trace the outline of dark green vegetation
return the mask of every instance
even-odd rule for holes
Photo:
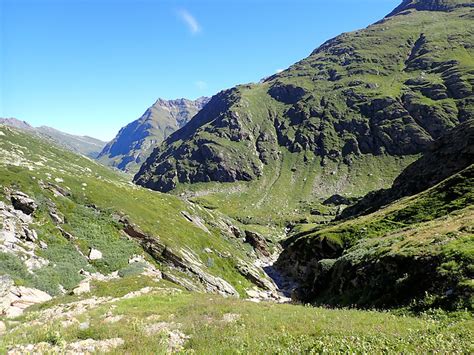
[[[94,138],[86,136],[79,136],[66,133],[47,126],[33,127],[26,122],[18,120],[14,118],[0,118],[0,124],[2,124],[20,129],[30,133],[33,133],[52,142],[52,143],[69,150],[86,156],[92,158],[96,158],[100,151],[102,150],[106,143]]]
[[[474,120],[461,125],[436,142],[432,150],[410,166],[396,179],[391,189],[370,195],[348,210],[362,210],[366,213],[403,196],[409,196],[369,215],[326,226],[299,226],[286,242],[286,247],[277,263],[280,268],[300,281],[300,297],[308,301],[327,303],[335,305],[356,305],[366,307],[383,307],[408,306],[416,310],[437,307],[448,309],[474,309],[473,267],[474,263]],[[368,212],[357,205],[368,207]]]
[[[396,353],[431,352],[454,353],[468,353],[472,351],[471,343],[473,320],[466,314],[448,317],[441,312],[428,313],[416,318],[411,316],[372,311],[362,311],[345,309],[337,310],[292,305],[258,304],[207,295],[176,291],[171,292],[167,283],[163,282],[153,285],[160,288],[153,293],[134,298],[101,303],[76,316],[79,320],[66,328],[63,323],[69,319],[58,312],[55,319],[44,318],[43,314],[58,304],[64,304],[68,312],[74,309],[73,302],[78,302],[79,298],[61,298],[29,313],[22,320],[35,320],[34,324],[16,328],[0,339],[0,352],[13,345],[46,342],[44,350],[52,346],[60,346],[85,339],[103,340],[119,337],[126,341],[113,352],[136,354],[178,351],[206,354],[210,352],[219,354],[264,353],[292,354],[299,353],[378,353],[385,352]],[[107,296],[120,297],[131,291],[154,284],[143,278],[128,278],[106,284],[96,283],[93,292],[94,296],[102,297]],[[169,330],[187,337],[185,343],[170,349]],[[85,330],[80,324],[89,324]],[[114,317],[118,317],[116,322],[110,322]]]
[[[141,117],[122,128],[114,139],[105,146],[98,156],[98,160],[106,165],[112,166],[125,171],[135,173],[157,145],[164,141],[168,136],[183,126],[208,102],[208,98],[203,97],[193,101],[185,99],[169,100],[158,99]]]
[[[472,117],[474,108],[473,84],[474,76],[473,37],[474,27],[472,1],[407,1],[390,16],[363,30],[343,34],[325,43],[308,57],[281,73],[266,79],[263,83],[238,86],[214,96],[206,107],[186,126],[169,137],[149,158],[134,179],[138,184],[161,191],[190,190],[209,202],[223,206],[222,211],[243,220],[248,216],[256,222],[265,222],[259,216],[262,210],[273,220],[292,220],[293,210],[304,210],[307,206],[336,193],[348,196],[360,196],[372,190],[387,187],[400,172],[447,130]],[[235,182],[217,185],[212,182]],[[245,210],[245,215],[235,210]],[[279,211],[287,216],[282,218]]]

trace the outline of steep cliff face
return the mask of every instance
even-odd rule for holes
[[[326,173],[341,177],[338,171],[348,171],[343,180],[355,180],[352,166],[369,161],[373,157],[401,157],[419,154],[424,151],[447,130],[472,117],[474,110],[474,56],[473,39],[474,27],[472,3],[453,1],[405,1],[396,12],[366,29],[340,35],[322,45],[307,58],[258,84],[242,85],[219,94],[191,121],[192,125],[173,134],[150,156],[134,179],[138,184],[162,191],[170,191],[181,183],[253,181],[271,175],[284,176],[288,169],[303,169],[318,170],[311,179],[295,176],[293,180],[302,184],[313,186],[309,189],[323,195],[333,192],[345,192],[339,186],[341,178],[331,186],[316,188]],[[289,153],[294,161],[299,156],[306,167],[293,167],[284,161]],[[328,172],[322,172],[329,165],[337,167]]]
[[[125,171],[135,172],[150,154],[152,150],[172,133],[182,127],[208,102],[208,98],[203,97],[194,101],[185,99],[169,100],[158,99],[141,117],[122,128],[114,139],[106,145],[98,157],[99,161]]]

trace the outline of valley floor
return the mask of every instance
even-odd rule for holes
[[[40,306],[36,306],[17,320],[4,320],[8,330],[0,339],[0,353],[19,354],[38,352],[60,353],[95,352],[104,352],[136,354],[176,352],[191,353],[349,353],[411,352],[472,353],[474,322],[468,313],[447,314],[434,312],[416,317],[388,312],[317,308],[299,305],[268,303],[257,303],[207,294],[188,293],[163,280],[156,282],[145,276],[130,276],[107,283],[95,282],[90,294],[79,296],[63,296]]]

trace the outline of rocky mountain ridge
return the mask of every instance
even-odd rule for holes
[[[295,159],[299,156],[308,170],[319,170],[315,180],[299,181],[314,190],[319,178],[324,179],[324,166],[334,166],[331,171],[349,170],[348,180],[352,179],[351,174],[352,166],[375,157],[386,157],[394,163],[398,157],[412,156],[428,150],[431,143],[446,131],[471,117],[474,111],[473,10],[468,2],[425,1],[405,2],[397,12],[413,8],[426,11],[405,11],[403,16],[390,16],[364,30],[343,34],[327,42],[317,49],[307,58],[259,84],[242,85],[222,92],[212,98],[208,105],[184,128],[171,135],[160,147],[156,148],[135,177],[135,183],[160,191],[171,191],[180,185],[204,182],[228,182],[265,180],[267,174],[284,175],[287,171],[279,169],[288,153]],[[337,189],[337,184],[326,188],[326,194]],[[440,8],[441,3],[457,5]]]
[[[159,99],[149,108],[145,112],[140,118],[130,123],[121,129],[115,138],[105,146],[98,156],[98,160],[103,163],[117,168],[121,170],[135,172],[150,154],[155,146],[157,146],[171,134],[183,126],[198,112],[202,109],[209,99],[204,97],[193,100],[183,99],[169,100]]]
[[[79,136],[66,133],[47,126],[33,127],[28,122],[19,120],[14,118],[0,118],[0,124],[17,128],[25,131],[34,133],[55,143],[55,144],[77,153],[84,155],[90,158],[96,158],[99,153],[107,143],[89,136]]]

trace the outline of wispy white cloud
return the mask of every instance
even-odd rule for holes
[[[192,34],[197,34],[201,31],[201,27],[199,23],[195,17],[185,9],[178,10],[178,15],[184,23],[185,23]]]
[[[277,69],[276,72],[277,74],[282,72],[285,70],[283,69]]]
[[[196,80],[195,85],[199,90],[203,90],[207,89],[208,86],[206,82],[204,81],[197,81]]]

